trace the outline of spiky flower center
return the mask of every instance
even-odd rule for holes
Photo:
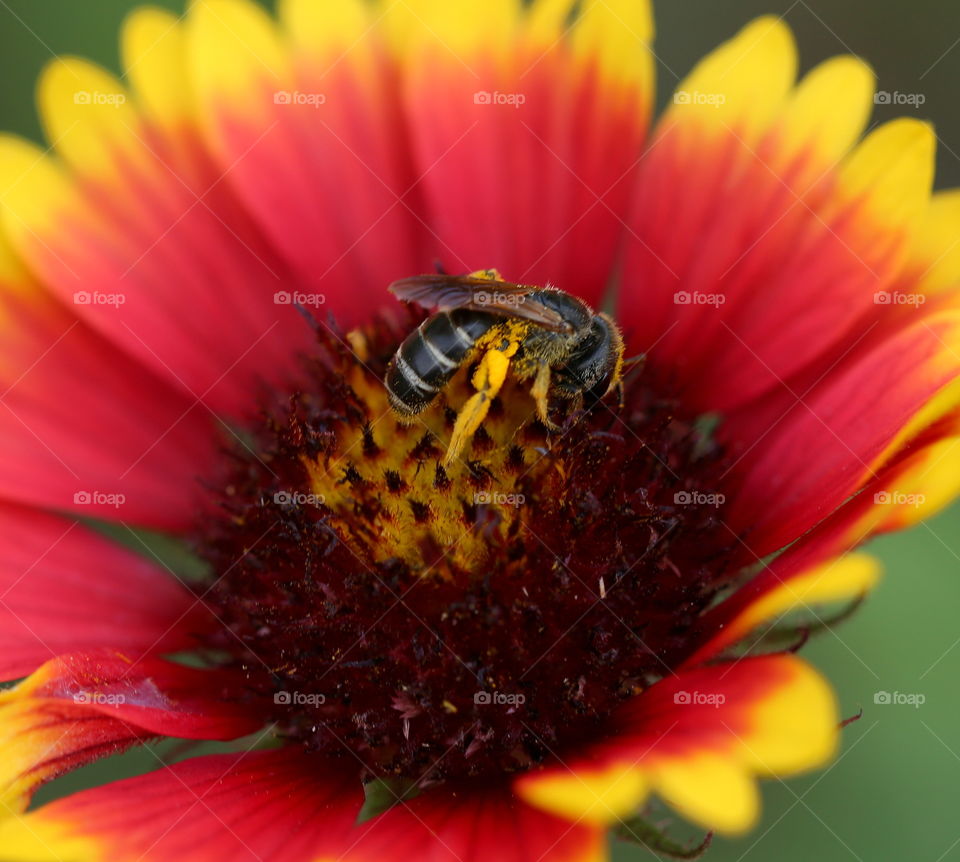
[[[525,385],[509,381],[461,458],[445,469],[441,463],[458,408],[471,393],[467,366],[424,414],[406,425],[391,412],[381,380],[387,363],[405,332],[383,323],[342,339],[322,327],[307,381],[255,431],[250,449],[239,449],[220,496],[223,515],[205,522],[198,540],[216,579],[209,597],[230,629],[211,638],[209,648],[246,671],[251,696],[286,736],[314,749],[351,755],[377,777],[398,776],[423,784],[447,778],[520,770],[590,733],[625,698],[667,673],[696,633],[698,617],[721,585],[728,532],[719,528],[720,498],[713,496],[719,456],[641,375],[627,381],[625,405],[599,404],[588,413],[558,414],[559,432],[542,427]]]

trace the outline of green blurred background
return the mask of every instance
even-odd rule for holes
[[[882,860],[960,861],[960,692],[956,683],[960,666],[960,508],[955,508],[906,534],[880,540],[872,547],[883,559],[888,573],[879,590],[850,622],[812,642],[804,652],[836,684],[845,716],[864,710],[863,718],[846,729],[842,757],[827,771],[783,783],[771,779],[764,788],[765,810],[761,826],[742,840],[718,840],[707,857],[715,862]],[[665,0],[658,4],[658,51],[661,103],[698,58],[758,13],[783,14],[798,36],[804,68],[833,54],[849,51],[865,56],[878,72],[881,90],[923,94],[926,102],[918,109],[883,106],[876,110],[876,120],[907,112],[935,121],[939,137],[938,187],[960,185],[960,112],[956,110],[960,67],[960,4],[953,0],[795,0]],[[0,0],[0,126],[39,138],[33,102],[34,80],[53,54],[74,52],[118,68],[116,33],[125,12],[137,4],[128,0]],[[93,767],[57,785],[56,791],[116,774],[121,765],[110,763]],[[924,695],[923,706],[874,704],[877,690]],[[125,757],[124,771],[156,768],[155,755],[143,751]],[[618,860],[650,858],[646,851],[620,845],[614,856]],[[184,0],[162,0],[157,4],[181,12]]]

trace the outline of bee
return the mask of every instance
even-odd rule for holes
[[[624,341],[616,324],[608,315],[597,313],[580,299],[551,286],[518,285],[504,281],[498,271],[490,268],[459,276],[440,274],[418,276],[395,281],[388,289],[403,302],[418,304],[434,312],[402,342],[387,369],[384,380],[391,408],[403,419],[409,419],[426,408],[463,365],[480,357],[470,382],[476,391],[459,411],[445,458],[447,465],[455,459],[485,418],[511,367],[518,380],[533,380],[530,390],[540,421],[550,429],[558,428],[549,418],[550,398],[594,402],[622,385]]]

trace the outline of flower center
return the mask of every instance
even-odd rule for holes
[[[207,519],[197,540],[214,573],[207,597],[227,627],[209,638],[208,647],[247,674],[251,698],[276,721],[282,734],[313,749],[349,754],[379,777],[397,776],[423,784],[448,778],[522,769],[591,732],[619,702],[669,672],[695,634],[699,615],[722,585],[724,551],[731,537],[719,524],[722,499],[713,493],[721,454],[654,389],[643,371],[627,377],[624,404],[602,403],[585,413],[567,405],[554,418],[561,430],[549,431],[538,422],[529,384],[509,379],[479,430],[451,466],[441,465],[457,411],[472,393],[466,365],[425,412],[406,424],[390,410],[382,380],[389,359],[408,330],[383,322],[342,339],[322,326],[304,387],[287,394],[233,460],[219,497],[223,515]]]

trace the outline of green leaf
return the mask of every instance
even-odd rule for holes
[[[415,782],[407,779],[397,778],[389,779],[375,779],[364,785],[365,801],[357,819],[357,823],[362,823],[382,813],[402,801],[406,801],[418,795],[419,790]]]
[[[667,835],[666,831],[639,815],[635,816],[624,821],[613,831],[616,837],[627,842],[644,847],[649,851],[668,858],[682,860],[696,860],[703,856],[712,842],[713,833],[709,832],[697,846],[689,847]]]

